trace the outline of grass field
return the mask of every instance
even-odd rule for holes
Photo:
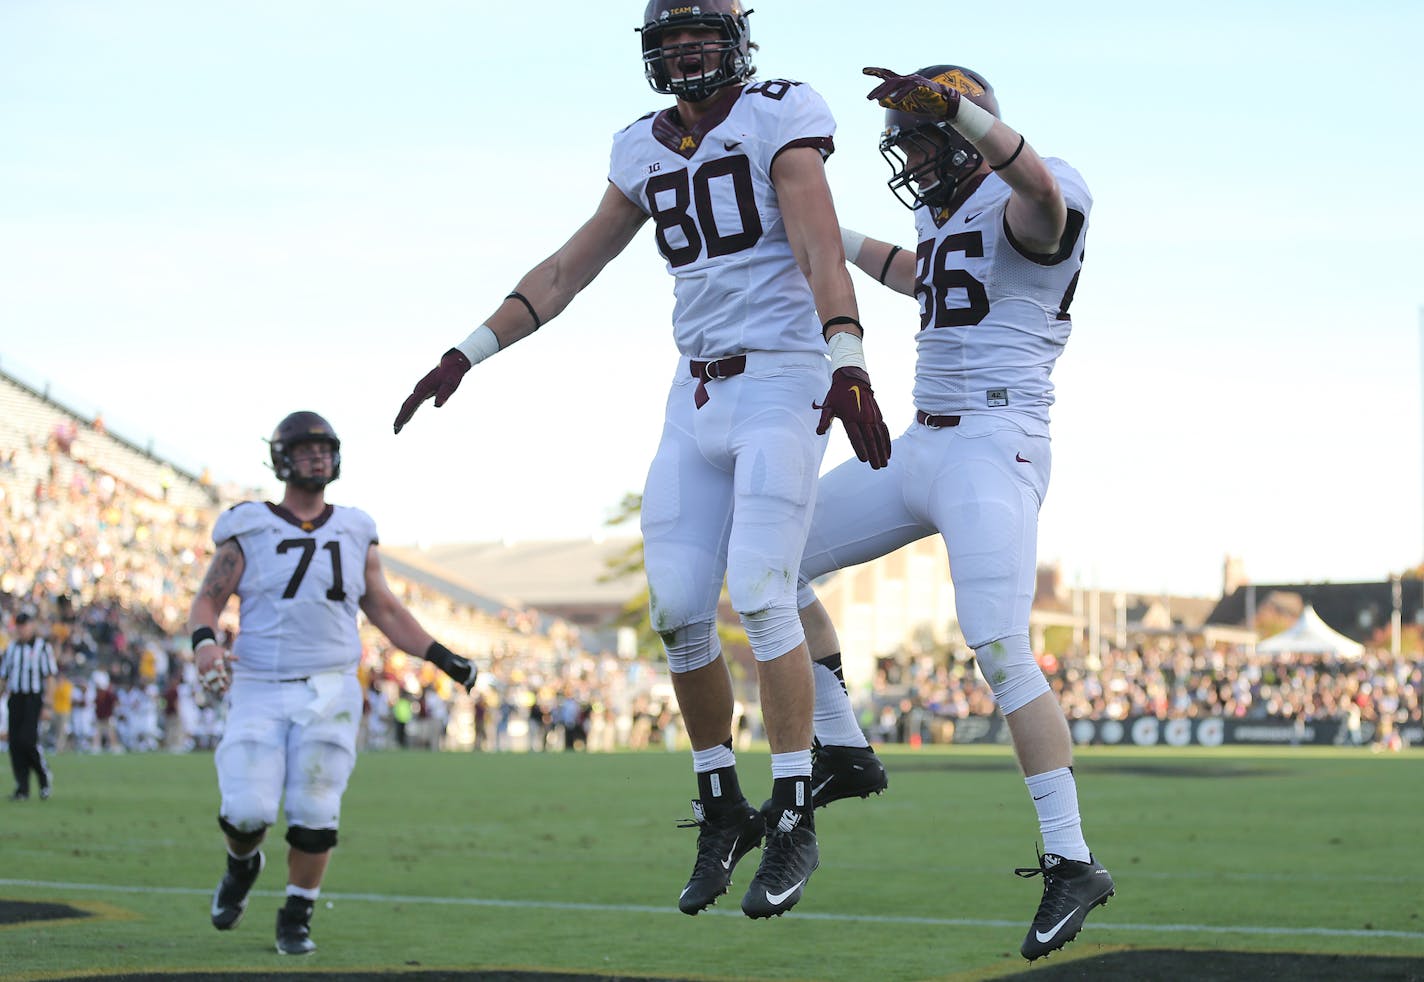
[[[375,753],[362,756],[346,798],[341,835],[312,930],[319,952],[294,962],[274,953],[271,930],[285,878],[280,827],[268,846],[269,864],[240,929],[220,935],[208,924],[208,899],[224,855],[215,823],[216,784],[210,755],[59,756],[53,800],[0,805],[0,900],[69,904],[93,916],[0,926],[0,979],[27,980],[106,974],[301,971],[341,979],[362,972],[469,972],[468,978],[529,978],[516,971],[601,977],[870,980],[1099,977],[1146,978],[1416,978],[1424,977],[1424,866],[1418,842],[1424,803],[1424,756],[1312,750],[1080,750],[1077,766],[1088,838],[1117,879],[1118,894],[1063,953],[1028,969],[1016,951],[1040,896],[1040,880],[1013,877],[1012,868],[1033,864],[1036,826],[1024,786],[1006,748],[884,751],[892,786],[881,798],[837,803],[817,814],[823,861],[801,904],[785,918],[753,922],[740,915],[739,900],[759,854],[748,856],[717,908],[691,919],[674,905],[693,858],[695,831],[677,829],[694,789],[688,754],[538,755]],[[738,761],[748,795],[758,803],[770,785],[766,755],[744,752]]]

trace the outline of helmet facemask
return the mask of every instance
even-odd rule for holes
[[[983,155],[947,122],[926,121],[917,125],[889,124],[883,133],[879,146],[880,152],[892,169],[894,175],[886,184],[899,200],[912,210],[920,207],[949,208],[963,185],[983,164]],[[914,150],[919,159],[911,163],[909,150]]]
[[[651,87],[657,92],[674,95],[687,102],[700,102],[722,89],[745,81],[753,72],[746,14],[735,1],[730,4],[710,2],[701,5],[679,6],[676,13],[665,9],[670,5],[656,1],[649,5],[644,26],[640,28],[645,75]],[[665,48],[661,44],[664,33],[673,28],[709,28],[719,31],[721,38],[687,43]],[[704,72],[694,78],[673,78],[666,67],[668,62],[689,53],[701,54]],[[727,13],[716,13],[717,7],[727,7]]]

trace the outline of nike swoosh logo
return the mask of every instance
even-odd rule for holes
[[[849,391],[853,393],[855,396],[857,404],[857,412],[861,412],[861,398],[860,391],[858,386],[851,386]]]
[[[1047,942],[1054,938],[1057,934],[1072,917],[1078,912],[1079,908],[1076,907],[1051,929],[1047,933],[1035,931],[1035,935],[1037,940],[1042,943]]]
[[[1023,463],[1031,463],[1031,461],[1022,457],[1020,453],[1016,453],[1016,462]]]
[[[817,795],[835,778],[833,776],[827,778],[819,784],[813,787],[812,794],[813,799]]]
[[[741,141],[724,141],[724,148],[727,152],[735,149],[741,145]]]
[[[971,222],[982,214],[982,210],[971,215],[966,216],[964,221],[966,225]]]
[[[1036,801],[1045,799],[1045,798],[1050,796],[1055,792],[1050,792],[1042,796],[1033,796],[1033,800]]]
[[[721,861],[721,865],[729,871],[732,867],[733,861],[740,839],[740,835],[733,843],[731,848],[725,860]]]
[[[779,894],[773,894],[769,891],[766,892],[766,897],[769,903],[775,906],[779,906],[783,903],[797,890],[801,888],[805,881],[804,879],[795,884],[784,892]]]

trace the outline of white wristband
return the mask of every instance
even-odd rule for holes
[[[208,646],[218,644],[213,638],[205,638],[197,644],[197,646],[193,649],[195,654],[199,651]]]
[[[845,367],[855,367],[865,371],[866,367],[864,358],[862,340],[848,330],[832,335],[828,342],[832,372]]]
[[[472,366],[484,360],[500,350],[500,344],[497,337],[487,324],[482,324],[463,341],[455,347],[468,358]]]
[[[842,226],[840,230],[845,254],[847,262],[856,263],[866,238],[864,234],[855,231]]]
[[[997,118],[967,98],[961,98],[956,116],[949,122],[954,128],[971,142],[975,143],[987,136]]]

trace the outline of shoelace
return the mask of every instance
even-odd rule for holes
[[[678,821],[677,828],[681,829],[692,828],[699,828],[698,849],[693,872],[694,876],[710,871],[721,873],[726,872],[722,865],[722,856],[728,851],[723,845],[730,846],[741,827],[721,829],[711,825],[707,820],[699,821],[694,818]]]
[[[758,878],[790,876],[796,872],[792,867],[792,858],[798,856],[794,840],[794,832],[785,832],[772,829],[767,831],[763,847],[763,857],[757,873]]]
[[[1055,872],[1043,865],[1044,856],[1035,849],[1039,862],[1039,867],[1016,868],[1014,872],[1018,876],[1026,878],[1041,875],[1044,879],[1044,893],[1034,919],[1035,923],[1042,921],[1053,922],[1059,920],[1069,905],[1071,898],[1069,891],[1058,891],[1053,888],[1059,878]]]

